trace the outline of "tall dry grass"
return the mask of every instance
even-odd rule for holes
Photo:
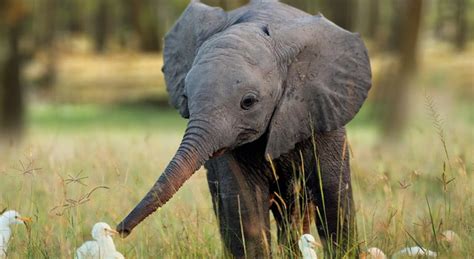
[[[10,258],[57,258],[72,257],[75,249],[85,240],[90,239],[90,231],[93,224],[101,220],[114,224],[118,223],[145,193],[172,156],[180,139],[182,129],[156,131],[148,128],[128,130],[93,128],[59,131],[48,129],[34,129],[21,145],[14,146],[2,146],[0,164],[0,206],[15,209],[34,218],[30,233],[20,226],[15,227],[14,236],[9,251]],[[361,247],[377,246],[390,254],[404,246],[420,245],[438,251],[446,258],[467,258],[474,254],[473,239],[473,149],[474,138],[469,123],[463,120],[445,120],[444,124],[435,125],[433,117],[424,107],[423,119],[414,122],[399,143],[390,145],[380,144],[373,128],[356,126],[348,130],[352,153],[352,174]],[[117,246],[127,257],[138,258],[211,258],[223,256],[223,252],[216,221],[212,208],[204,171],[199,171],[168,204],[144,222],[126,240],[116,239]],[[463,241],[454,248],[442,242],[439,233],[449,229],[455,231]],[[274,254],[281,250],[273,242],[272,247]],[[275,231],[272,231],[272,241],[277,239]],[[317,236],[314,225],[310,230]],[[444,133],[440,135],[440,126]],[[433,103],[433,110],[438,109]]]

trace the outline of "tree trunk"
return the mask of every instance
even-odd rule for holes
[[[399,136],[406,124],[406,112],[408,109],[408,92],[411,85],[413,77],[416,72],[417,62],[417,47],[418,33],[421,22],[422,8],[422,0],[402,0],[397,2],[399,11],[394,17],[396,26],[392,25],[396,29],[392,38],[394,40],[393,51],[397,58],[396,63],[388,67],[380,80],[377,84],[376,101],[379,106],[377,110],[383,134],[385,138],[395,139]]]
[[[417,45],[419,30],[421,24],[422,8],[422,0],[404,0],[402,8],[407,15],[402,22],[402,28],[404,28],[400,33],[400,61],[402,69],[408,73],[413,73],[416,68],[416,63]]]
[[[465,49],[467,40],[467,17],[466,13],[467,5],[468,4],[466,0],[456,0],[456,27],[455,44],[456,48],[458,51],[462,51]]]
[[[354,29],[354,24],[357,5],[355,0],[326,0],[325,5],[326,9],[328,12],[328,16],[334,23],[343,28],[350,31]]]
[[[78,2],[78,0],[70,0],[68,1],[64,1],[64,5],[66,6],[67,10],[74,10],[72,11],[71,11],[67,21],[67,30],[73,33],[80,33],[84,31],[83,14],[83,8],[81,8],[82,2]]]
[[[0,15],[8,18],[4,21],[0,21],[0,47],[3,47],[0,56],[0,132],[3,137],[5,135],[14,137],[18,137],[22,134],[24,115],[24,102],[23,89],[21,84],[20,75],[21,58],[19,48],[19,41],[23,23],[27,14],[26,7],[19,1],[9,1],[2,3],[3,10],[0,10]]]
[[[445,20],[444,11],[444,5],[445,1],[443,0],[437,0],[435,4],[436,6],[436,14],[435,27],[434,29],[435,33],[435,37],[438,39],[443,39],[444,36],[442,32],[443,30]]]
[[[402,6],[406,5],[406,0],[402,0],[400,1],[393,1],[389,3],[392,9],[390,21],[389,25],[389,29],[390,33],[387,38],[388,41],[384,43],[383,49],[390,52],[399,53],[400,49],[401,38],[400,38],[404,28],[402,22],[407,18],[407,14]]]
[[[379,0],[370,0],[369,6],[368,21],[367,36],[372,39],[376,39],[377,29],[379,28],[380,16],[380,4]]]
[[[39,83],[39,86],[43,92],[43,94],[47,94],[51,91],[55,81],[56,77],[56,55],[55,51],[54,42],[56,26],[56,16],[57,4],[58,4],[56,0],[46,0],[44,7],[44,31],[43,38],[41,42],[41,47],[45,49],[46,53],[46,70]]]
[[[140,19],[140,14],[142,6],[142,0],[124,0],[129,3],[129,15],[132,27],[133,33],[133,34],[140,43],[139,42],[141,48],[141,41],[143,33],[141,26]]]
[[[108,16],[109,12],[107,2],[107,0],[99,0],[97,11],[95,19],[95,47],[97,52],[102,53],[105,51],[106,46],[106,42],[108,34]]]
[[[162,48],[162,38],[164,33],[163,22],[163,17],[158,17],[160,12],[165,13],[170,10],[166,7],[166,2],[159,2],[158,4],[153,1],[133,0],[131,3],[130,11],[133,28],[138,38],[141,50],[147,52],[159,52]]]

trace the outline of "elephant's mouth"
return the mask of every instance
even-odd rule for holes
[[[222,148],[221,148],[214,152],[211,156],[211,158],[215,158],[220,156],[226,153],[227,151],[232,150],[239,146],[250,142],[256,139],[256,135],[257,137],[259,132],[253,129],[246,128],[242,128],[243,130],[237,137],[237,139],[234,145],[229,146]]]
[[[243,127],[239,128],[241,131],[241,132],[237,137],[236,143],[239,143],[236,145],[241,145],[254,141],[260,136],[258,131],[252,128],[245,128]]]
[[[211,157],[214,158],[218,157],[222,155],[228,151],[228,148],[222,148],[213,153]]]

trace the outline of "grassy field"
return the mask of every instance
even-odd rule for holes
[[[29,106],[28,125],[24,140],[19,145],[0,145],[0,208],[9,207],[34,218],[30,231],[21,226],[16,226],[9,250],[10,258],[72,258],[76,248],[84,241],[90,239],[91,225],[102,220],[114,226],[129,212],[154,182],[174,153],[187,123],[174,111],[148,106],[119,106],[44,104],[36,103]],[[474,254],[474,117],[472,63],[473,51],[467,56],[446,55],[437,48],[437,55],[424,52],[417,90],[411,93],[409,120],[406,129],[396,142],[382,141],[371,113],[371,103],[367,104],[348,128],[352,156],[351,161],[360,241],[363,248],[377,246],[389,255],[405,246],[421,245],[441,253],[441,258],[472,258]],[[192,177],[169,203],[137,227],[128,239],[115,238],[118,250],[130,258],[207,258],[222,257],[223,251],[207,187],[205,173],[202,169]],[[461,240],[451,247],[442,242],[439,233],[448,229],[456,232]],[[373,58],[373,64],[375,75],[383,58]],[[277,253],[275,232],[273,230],[273,251]],[[427,105],[432,97],[433,105]]]
[[[62,258],[72,257],[76,247],[90,237],[90,228],[96,222],[102,220],[114,225],[122,219],[149,188],[174,153],[185,126],[185,121],[179,118],[174,111],[158,111],[153,108],[82,106],[66,106],[36,105],[31,108],[30,129],[23,144],[2,148],[0,163],[1,190],[0,206],[17,209],[24,214],[33,216],[34,220],[30,233],[20,226],[14,228],[15,233],[9,252],[11,258],[38,257]],[[369,114],[365,109],[348,128],[352,152],[353,177],[358,215],[359,235],[363,246],[378,246],[389,254],[406,245],[421,244],[425,247],[439,251],[447,258],[467,258],[474,254],[473,239],[474,224],[473,177],[473,145],[474,141],[472,113],[468,112],[473,105],[466,104],[450,108],[449,115],[435,109],[445,121],[439,128],[425,107],[411,122],[404,136],[396,143],[388,145],[379,143],[376,129],[368,118]],[[223,253],[216,222],[212,209],[204,171],[199,171],[172,200],[172,201],[143,223],[126,240],[116,239],[117,248],[130,258],[206,258],[219,257]],[[438,233],[448,229],[455,231],[463,241],[451,249],[436,242]],[[448,160],[441,140],[445,141]]]

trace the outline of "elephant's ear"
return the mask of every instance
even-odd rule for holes
[[[208,38],[224,29],[227,21],[227,13],[220,8],[210,7],[197,1],[192,1],[185,10],[179,19],[165,36],[164,45],[164,65],[162,69],[164,74],[168,93],[170,96],[170,103],[178,110],[183,117],[188,118],[189,114],[186,98],[184,94],[185,78],[192,65],[198,49]]]
[[[270,28],[270,33],[276,44],[281,51],[280,60],[285,76],[283,86],[284,87],[280,102],[275,111],[269,126],[268,141],[266,149],[266,155],[273,159],[278,157],[293,148],[295,144],[308,138],[315,132],[321,132],[334,130],[343,126],[353,118],[360,108],[366,98],[371,85],[371,71],[367,51],[359,35],[348,32],[328,20],[321,15],[317,15],[298,19]]]

